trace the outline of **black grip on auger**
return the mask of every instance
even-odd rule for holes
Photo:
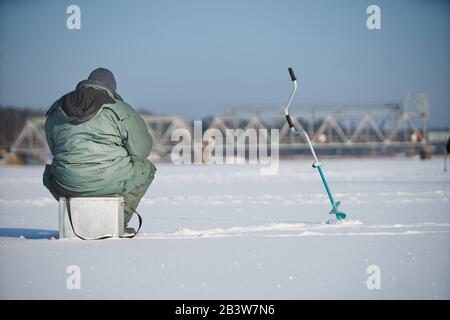
[[[289,67],[288,70],[290,74],[291,78],[292,81],[296,81],[297,79],[293,70],[292,67]]]
[[[286,117],[286,119],[288,123],[290,128],[293,128],[294,126],[294,125],[291,118],[289,114],[287,114]]]

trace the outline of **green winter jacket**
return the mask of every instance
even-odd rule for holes
[[[145,163],[153,175],[156,170],[153,164],[145,160],[149,155],[152,147],[153,141],[144,121],[131,106],[122,101],[121,97],[113,90],[96,81],[86,80],[79,83],[75,91],[70,92],[54,103],[47,113],[45,129],[48,144],[54,159],[49,169],[51,174],[60,185],[69,190],[91,195],[119,194],[125,191],[125,183],[133,174],[133,165]]]

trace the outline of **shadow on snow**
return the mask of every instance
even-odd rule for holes
[[[58,230],[33,229],[25,228],[0,228],[0,237],[23,237],[27,239],[45,239],[56,238],[60,235],[59,234]]]

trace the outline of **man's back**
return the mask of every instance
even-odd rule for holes
[[[146,159],[149,155],[152,147],[152,138],[148,132],[144,121],[131,106],[122,101],[121,97],[112,89],[100,82],[93,80],[85,80],[78,84],[76,90],[65,95],[55,102],[48,111],[45,126],[46,136],[53,158],[52,164],[46,168],[44,175],[44,183],[56,197],[62,196],[60,190],[88,196],[98,196],[112,194],[130,194],[131,205],[128,211],[135,208],[143,193],[136,197],[132,191],[138,188],[144,192],[153,179],[156,169],[153,164]],[[146,186],[144,191],[142,186]]]

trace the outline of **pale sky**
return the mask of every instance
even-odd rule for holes
[[[96,67],[107,67],[113,71],[117,79],[118,91],[136,109],[147,109],[159,113],[186,115],[189,119],[198,119],[210,114],[220,114],[226,105],[284,103],[289,95],[290,85],[287,66],[294,67],[302,83],[295,102],[339,102],[401,100],[407,93],[428,92],[431,98],[431,126],[450,126],[450,50],[449,1],[404,0],[388,1],[334,0],[310,1],[286,1],[198,0],[120,1],[8,1],[0,0],[0,104],[46,108],[64,93],[70,91]],[[66,26],[66,9],[71,3],[81,7],[81,30],[69,30]],[[368,30],[366,26],[368,4],[377,4],[381,10],[381,30]]]

